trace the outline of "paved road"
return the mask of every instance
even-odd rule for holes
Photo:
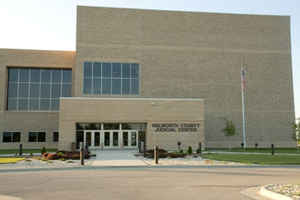
[[[109,169],[100,169],[49,171],[21,172],[0,172],[0,194],[5,195],[10,195],[28,200],[49,200],[57,200],[61,199],[68,200],[87,200],[92,199],[111,200],[146,200],[155,199],[165,200],[169,199],[174,200],[181,200],[185,199],[192,200],[196,199],[211,200],[221,200],[250,199],[239,193],[245,189],[270,183],[300,183],[300,168],[221,168],[133,168],[121,169],[117,168]]]

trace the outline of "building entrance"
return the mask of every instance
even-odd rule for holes
[[[87,146],[92,149],[119,149],[128,148],[126,149],[138,148],[138,144],[139,140],[138,131],[136,130],[85,130],[84,133],[84,145]]]

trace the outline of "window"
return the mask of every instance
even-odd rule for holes
[[[119,130],[119,124],[117,123],[104,123],[103,126],[104,130]]]
[[[44,132],[29,132],[29,134],[28,141],[31,142],[46,142],[46,133]]]
[[[104,63],[98,62],[84,62],[83,92],[84,94],[101,95],[138,95],[140,90],[139,81],[139,64],[135,63],[116,63],[102,62]]]
[[[67,97],[71,96],[72,80],[72,71],[69,69],[51,69],[29,68],[8,68],[8,85],[7,94],[8,94],[7,101],[7,110],[16,111],[55,111],[59,110],[59,97]]]
[[[5,143],[11,143],[20,142],[21,134],[20,132],[3,132],[3,138],[2,142]]]
[[[59,140],[59,132],[53,132],[53,142],[58,142]]]

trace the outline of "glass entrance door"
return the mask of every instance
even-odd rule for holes
[[[97,130],[87,130],[85,131],[84,132],[84,143],[85,147],[88,146],[89,148],[96,149],[100,148],[102,149],[106,149],[125,148],[123,149],[137,148],[138,146],[138,132],[134,130],[107,130],[103,131]]]
[[[104,147],[110,147],[111,146],[110,142],[111,144],[111,138],[110,134],[111,136],[110,131],[106,131],[103,133],[102,131],[102,134],[104,134]]]
[[[121,141],[123,148],[136,148],[138,144],[138,136],[137,131],[122,131],[122,141]]]

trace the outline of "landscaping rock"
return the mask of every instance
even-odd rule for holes
[[[299,200],[300,198],[300,184],[272,184],[265,186],[265,188],[270,191],[284,195],[293,198],[291,199],[295,199]]]

